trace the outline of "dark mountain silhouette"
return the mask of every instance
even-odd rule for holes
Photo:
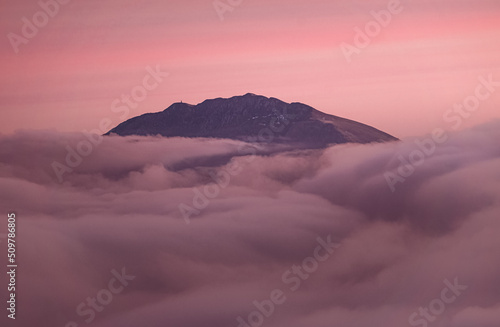
[[[243,96],[237,96],[227,99],[220,98],[207,100],[197,105],[192,105],[185,103],[174,103],[162,112],[146,114],[129,119],[109,131],[106,135],[115,134],[122,136],[135,135],[160,135],[166,137],[195,137],[224,138],[256,142],[296,144],[314,148],[324,147],[330,144],[383,142],[397,140],[395,137],[367,125],[321,112],[311,107],[301,103],[293,103],[289,104],[275,98],[269,98],[249,93]]]

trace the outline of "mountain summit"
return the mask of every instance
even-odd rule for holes
[[[144,114],[130,119],[120,124],[104,135],[116,134],[121,136],[136,135],[160,135],[166,137],[193,137],[226,138],[246,141],[300,144],[309,147],[323,147],[330,144],[383,142],[397,140],[395,137],[367,125],[343,118],[327,114],[301,103],[286,103],[278,99],[265,97],[250,93],[226,99],[220,98],[207,100],[197,105],[192,105],[185,103],[175,103],[161,112]]]

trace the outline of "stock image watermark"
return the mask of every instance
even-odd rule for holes
[[[132,275],[127,275],[124,266],[119,273],[116,269],[110,270],[113,276],[109,281],[106,288],[99,290],[94,297],[87,297],[85,301],[77,305],[76,310],[76,314],[83,319],[86,324],[92,323],[95,319],[98,313],[103,312],[106,307],[110,305],[116,295],[118,295],[123,292],[125,288],[130,284],[129,282],[134,280],[137,277]],[[78,323],[74,321],[66,323],[64,327],[79,327]]]
[[[214,9],[218,16],[221,21],[225,21],[225,14],[229,12],[232,12],[243,3],[244,0],[216,0],[212,2]]]
[[[97,128],[90,131],[84,130],[82,133],[85,139],[79,141],[74,148],[68,144],[66,147],[66,154],[64,163],[57,161],[53,161],[51,166],[60,184],[64,182],[64,174],[71,173],[79,166],[83,163],[84,158],[90,156],[93,152],[103,141],[103,136],[111,127],[113,123],[110,117],[101,119]],[[155,67],[147,66],[145,69],[147,73],[143,78],[141,83],[133,87],[128,93],[124,94],[112,101],[110,111],[116,114],[120,114],[119,119],[124,120],[128,118],[130,114],[130,110],[138,107],[138,105],[146,99],[149,93],[157,88],[169,74],[161,71],[159,65]]]
[[[16,295],[16,289],[17,277],[16,279],[18,265],[16,259],[16,215],[15,213],[9,213],[7,216],[7,232],[8,230],[7,239],[7,273],[8,279],[7,292],[8,296],[7,305],[8,318],[16,320],[16,304],[17,300]]]
[[[437,320],[439,316],[444,313],[449,305],[453,304],[464,291],[467,290],[468,286],[459,284],[458,278],[455,278],[452,284],[447,278],[443,282],[445,285],[440,294],[440,296],[430,301],[427,307],[421,307],[410,315],[408,321],[411,326],[418,327],[426,327]]]
[[[352,62],[352,56],[361,54],[362,50],[366,48],[371,44],[373,40],[381,34],[384,28],[386,28],[391,24],[393,17],[403,12],[404,8],[402,5],[400,0],[390,0],[386,8],[378,11],[371,11],[370,14],[373,19],[367,22],[363,28],[357,27],[353,28],[355,33],[352,44],[345,42],[341,43],[340,47],[345,58],[348,63]]]
[[[311,256],[305,258],[300,265],[294,265],[282,274],[282,283],[288,287],[288,292],[295,292],[300,289],[302,282],[308,279],[318,270],[320,263],[328,260],[331,256],[341,245],[332,242],[330,234],[324,239],[319,236],[316,239],[318,245],[315,247]],[[272,317],[278,305],[283,305],[287,300],[286,291],[277,288],[271,291],[269,297],[261,301],[255,300],[252,303],[256,310],[252,311],[248,314],[246,319],[240,316],[236,317],[237,327],[258,327],[263,325],[266,319]]]
[[[30,40],[36,37],[41,29],[43,29],[49,22],[53,18],[59,13],[62,5],[68,4],[71,0],[42,0],[37,3],[40,8],[41,9],[37,11],[29,18],[25,16],[21,19],[22,26],[21,27],[20,33],[11,32],[6,35],[15,53],[18,54],[20,50],[20,46],[28,44]]]
[[[443,115],[443,119],[446,123],[451,124],[451,129],[456,130],[460,128],[465,120],[469,119],[475,111],[476,112],[480,107],[481,103],[490,99],[490,98],[500,86],[500,81],[494,81],[492,72],[486,77],[481,75],[478,79],[479,82],[475,88],[473,93],[465,98],[459,103],[454,104],[452,109],[447,110]]]
[[[231,178],[240,174],[242,170],[242,166],[235,162],[226,166],[226,169],[222,169],[215,173],[209,173],[213,182],[210,183],[201,187],[196,187],[192,188],[194,194],[191,205],[184,203],[179,203],[178,208],[186,224],[190,224],[192,216],[200,215],[202,211],[210,205],[210,200],[215,198],[220,194],[221,190],[226,188],[230,183]],[[256,152],[255,148],[250,148],[251,152],[240,146],[238,150],[240,155],[244,155],[253,154],[245,161],[250,162],[254,160]]]
[[[395,192],[397,183],[403,183],[416,172],[417,167],[423,165],[427,159],[434,155],[438,146],[443,145],[449,138],[449,133],[441,128],[436,128],[429,137],[415,140],[416,149],[411,152],[406,158],[401,155],[396,156],[400,163],[396,170],[385,172],[384,176],[391,192]],[[466,97],[459,103],[454,104],[452,109],[447,110],[443,115],[444,122],[451,125],[451,130],[457,130],[463,125],[464,121],[470,118],[480,107],[482,102],[487,101],[495,93],[497,88],[500,87],[500,81],[493,80],[493,74],[489,74],[487,77],[481,76],[478,79],[479,82],[475,88],[473,94]]]
[[[220,195],[221,190],[226,188],[230,184],[231,178],[237,176],[244,170],[236,161],[227,165],[226,169],[222,169],[215,173],[209,173],[212,182],[200,187],[196,187],[192,188],[194,194],[190,205],[185,203],[179,203],[178,208],[186,224],[190,224],[192,216],[198,215],[209,206],[210,200],[215,198]],[[255,159],[257,152],[257,147],[252,145],[258,143],[271,143],[277,137],[284,132],[286,128],[290,123],[294,116],[286,112],[286,108],[282,114],[273,108],[274,115],[269,122],[267,127],[263,127],[255,137],[249,137],[244,141],[249,142],[238,146],[238,156],[249,156],[245,160],[250,163]]]

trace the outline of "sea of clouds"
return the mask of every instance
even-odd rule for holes
[[[271,145],[250,145],[228,140],[109,136],[59,181],[54,170],[54,161],[64,164],[68,146],[76,147],[83,135],[41,131],[19,131],[10,135],[0,135],[0,211],[17,213],[18,309],[14,326],[69,327],[92,325],[96,327],[246,327],[250,326],[287,327],[392,327],[411,326],[460,327],[498,327],[500,318],[500,122],[495,122],[450,135],[392,192],[385,173],[398,170],[398,156],[407,156],[417,147],[412,140],[381,144],[333,146],[323,150],[291,150]],[[109,298],[110,281],[124,270],[129,279]],[[99,299],[94,310],[87,300],[100,295]],[[192,207],[187,219],[179,206]],[[2,289],[8,281],[2,276]],[[7,321],[5,311],[0,321]]]

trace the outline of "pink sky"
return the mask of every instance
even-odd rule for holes
[[[468,0],[401,1],[402,10],[363,51],[348,64],[339,46],[342,42],[353,43],[355,27],[363,27],[371,20],[370,11],[386,9],[389,1],[335,0],[306,1],[246,0],[220,20],[210,0],[172,1],[69,1],[28,43],[19,45],[19,53],[15,53],[7,36],[10,32],[21,35],[22,17],[31,18],[40,8],[37,1],[8,2],[1,0],[2,16],[0,31],[4,35],[0,55],[2,77],[0,81],[0,131],[10,133],[18,129],[55,129],[61,131],[78,131],[97,128],[101,119],[108,118],[115,124],[121,122],[120,116],[111,111],[111,102],[140,84],[146,73],[145,67],[158,65],[170,75],[136,107],[131,110],[129,118],[147,112],[161,111],[174,102],[181,101],[196,104],[208,98],[227,97],[251,92],[292,102],[303,102],[325,112],[369,124],[399,137],[427,134],[436,127],[451,128],[442,118],[444,112],[474,93],[480,76],[492,74],[494,79],[500,81],[500,1]],[[500,90],[483,103],[460,128],[464,128],[500,117]]]

